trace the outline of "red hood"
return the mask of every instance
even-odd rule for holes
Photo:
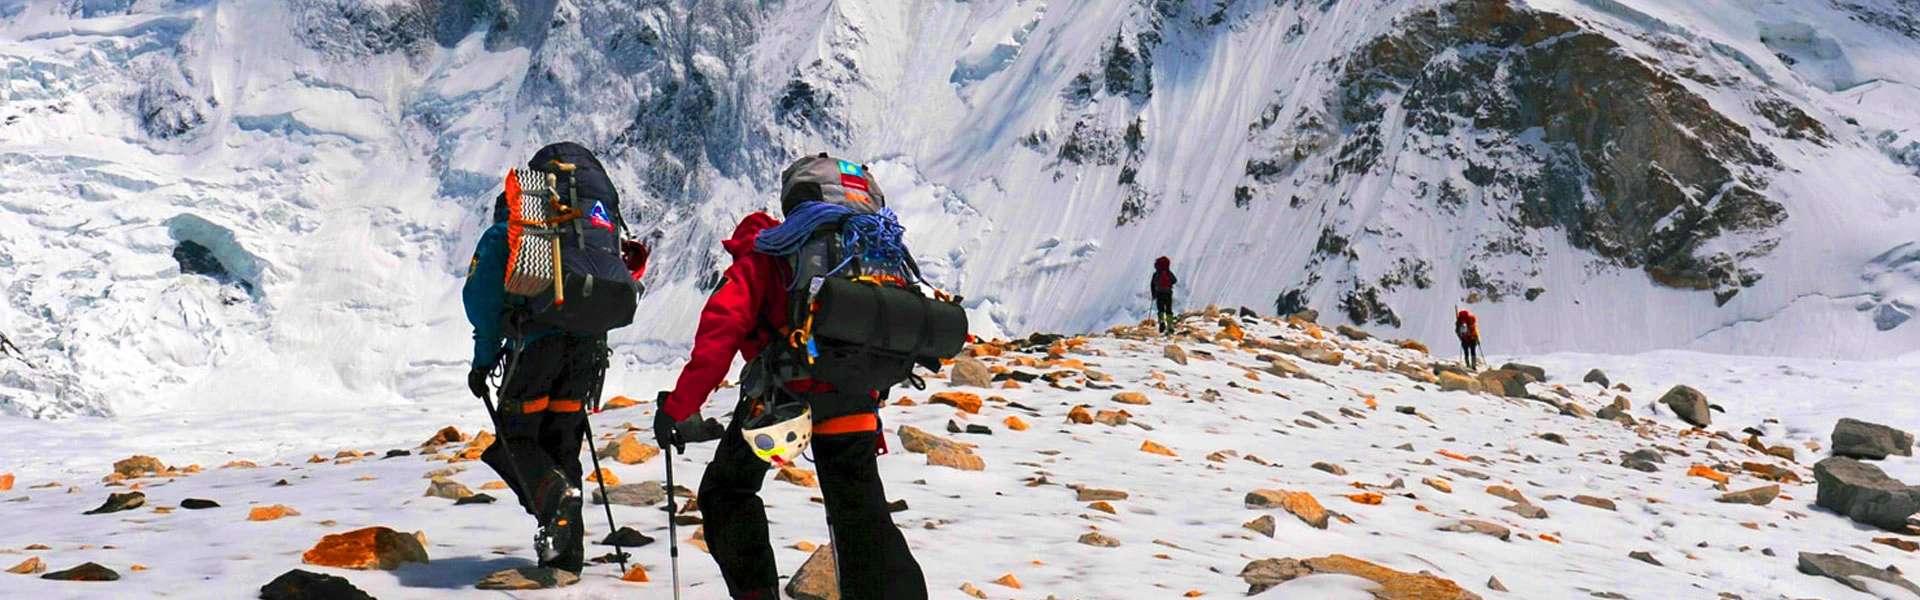
[[[737,258],[752,250],[759,234],[763,231],[779,225],[780,221],[765,212],[755,212],[744,218],[736,227],[730,238],[722,242],[724,248],[733,256]]]
[[[1170,268],[1170,258],[1162,256],[1158,258],[1155,263],[1156,270],[1166,270]]]

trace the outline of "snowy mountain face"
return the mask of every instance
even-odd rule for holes
[[[1181,304],[1311,309],[1444,348],[1456,306],[1478,312],[1490,351],[1627,353],[1659,348],[1870,359],[1920,351],[1920,189],[1920,8],[1896,0],[1494,0],[1264,1],[860,0],[583,2],[572,0],[0,0],[0,330],[22,350],[0,357],[0,412],[38,417],[274,406],[377,407],[457,391],[468,345],[456,290],[502,174],[548,142],[576,139],[599,152],[622,189],[627,217],[656,249],[642,323],[616,334],[615,385],[657,384],[686,351],[697,306],[728,260],[717,242],[744,213],[773,207],[777,171],[798,154],[826,150],[872,163],[931,278],[966,298],[981,335],[1093,330],[1145,317],[1151,259],[1173,257]]]

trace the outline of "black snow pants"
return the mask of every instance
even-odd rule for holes
[[[1462,340],[1464,358],[1467,369],[1471,371],[1477,370],[1477,365],[1482,359],[1479,353],[1479,343],[1475,341]]]
[[[559,556],[549,566],[579,573],[584,563],[583,527],[580,502],[561,502],[571,488],[576,495],[584,482],[581,454],[588,405],[596,401],[606,367],[600,339],[557,334],[537,339],[509,356],[494,416],[498,439],[481,458],[501,476],[518,498],[521,506],[541,524],[567,522],[575,524],[560,530],[566,535],[553,541]]]
[[[1172,333],[1173,327],[1173,296],[1171,290],[1156,290],[1152,292],[1156,310],[1155,317],[1157,325],[1162,333]]]
[[[898,527],[893,523],[876,461],[877,435],[872,431],[814,436],[809,449],[815,460],[835,555],[841,595],[844,600],[925,600],[928,596],[924,576]],[[779,577],[769,533],[764,503],[758,494],[772,466],[756,457],[740,432],[747,406],[742,402],[702,477],[697,496],[705,522],[706,540],[733,597],[739,598],[778,589]]]

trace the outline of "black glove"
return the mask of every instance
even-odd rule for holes
[[[663,451],[671,447],[675,453],[684,453],[685,443],[679,434],[679,423],[669,415],[666,409],[666,401],[671,393],[663,391],[659,393],[656,403],[656,413],[654,421],[654,432],[657,444]]]
[[[474,366],[470,371],[467,380],[470,392],[477,398],[484,399],[489,396],[488,378],[492,369],[487,367]]]

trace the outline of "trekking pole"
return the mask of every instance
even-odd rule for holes
[[[677,508],[674,498],[675,490],[673,471],[673,444],[667,444],[662,450],[665,456],[666,482],[666,497],[668,510],[669,540],[669,545],[671,568],[671,579],[673,586],[673,596],[675,600],[680,600],[679,554],[677,532],[677,524],[674,519]]]
[[[615,539],[619,529],[614,520],[611,499],[606,490],[605,477],[601,476],[601,465],[597,450],[594,446],[595,439],[591,427],[591,415],[599,413],[609,353],[604,337],[597,345],[597,367],[601,373],[588,400],[592,403],[591,410],[587,412],[583,418],[583,432],[595,472],[595,478],[601,494],[601,498],[610,529],[609,540],[615,551],[614,554],[623,574],[628,570],[627,555]]]
[[[594,438],[591,427],[590,414],[584,420],[583,429],[587,444],[587,449],[592,459],[592,463],[595,470],[595,479],[600,491],[603,506],[609,525],[610,534],[608,540],[614,548],[615,560],[619,565],[623,574],[628,570],[626,554],[616,539],[619,529],[615,522],[611,508],[611,499],[606,490],[605,478],[602,474],[598,452],[594,447]]]

